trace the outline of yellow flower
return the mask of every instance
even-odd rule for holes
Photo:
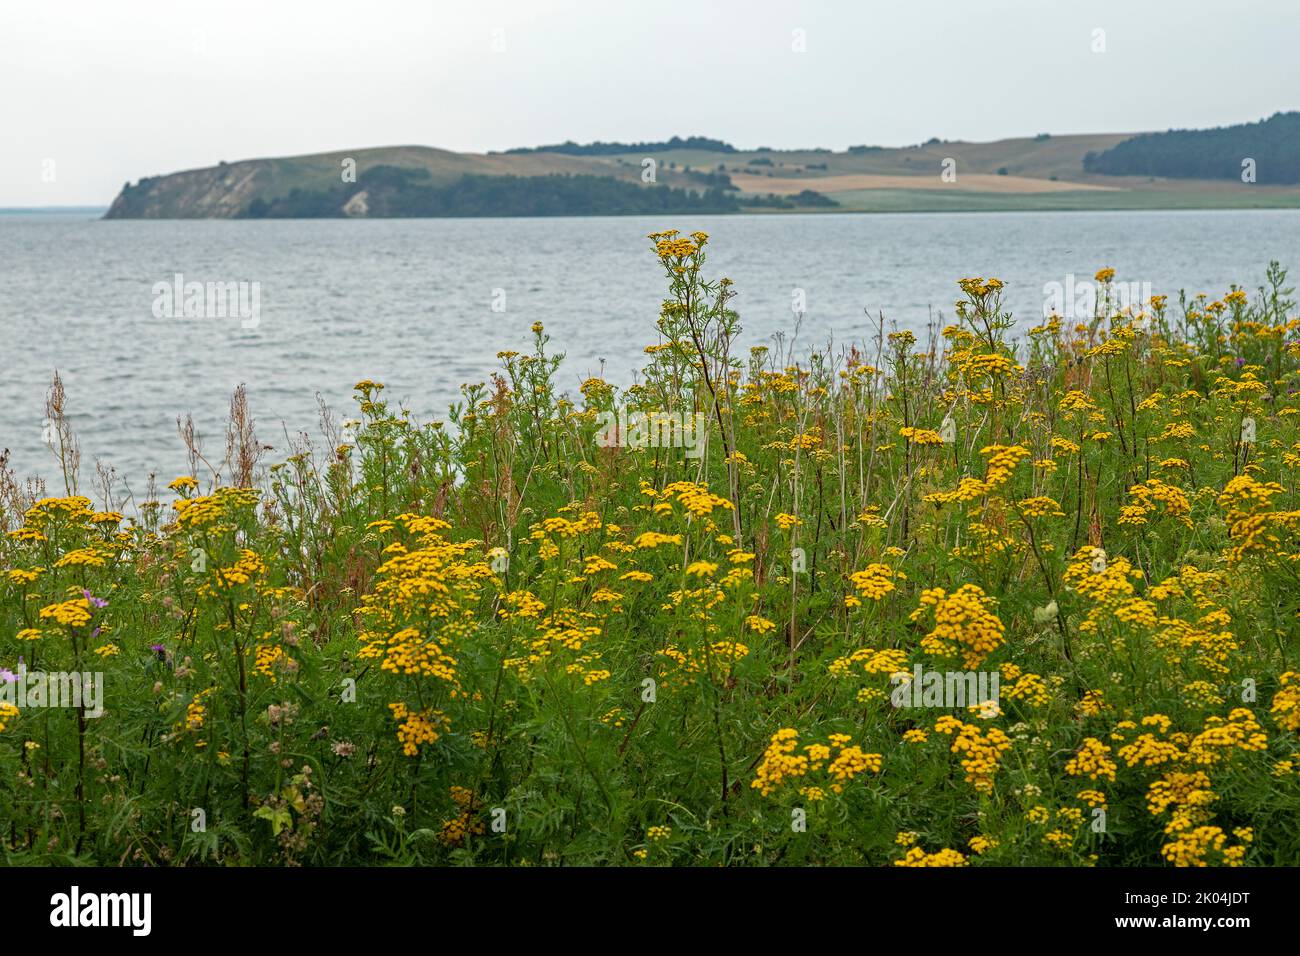
[[[907,426],[899,429],[899,434],[913,444],[922,445],[943,445],[943,439],[937,431]]]
[[[854,572],[849,577],[861,597],[874,601],[879,601],[896,589],[894,581],[905,578],[904,574],[880,563],[873,563],[863,570]]]
[[[929,855],[921,847],[912,847],[903,858],[894,861],[894,866],[905,867],[963,867],[968,865],[966,857],[958,851],[945,848]]]
[[[1084,739],[1078,751],[1065,765],[1066,772],[1072,776],[1086,776],[1094,780],[1102,778],[1115,781],[1116,765],[1108,756],[1111,752],[1111,748],[1095,738],[1089,737]]]
[[[983,835],[978,835],[968,840],[968,845],[975,854],[983,854],[999,845],[997,840]]]
[[[46,569],[39,567],[30,569],[10,569],[4,572],[5,577],[13,584],[22,585],[26,585],[35,582]]]
[[[639,549],[654,549],[664,544],[681,545],[683,537],[679,534],[671,535],[648,531],[639,535],[635,540],[635,546]]]
[[[1300,673],[1288,670],[1279,677],[1280,690],[1273,697],[1270,708],[1270,714],[1278,725],[1293,733],[1300,733]]]
[[[979,667],[986,658],[1005,643],[1003,624],[993,611],[994,601],[977,585],[967,584],[950,594],[939,587],[922,591],[919,608],[910,615],[914,621],[930,613],[935,626],[921,641],[921,647],[928,654],[939,657],[961,657],[969,670]]]
[[[89,601],[83,597],[47,606],[40,610],[40,619],[54,619],[57,623],[70,627],[81,627],[88,623],[92,617]]]
[[[1061,508],[1060,504],[1050,497],[1039,496],[1020,500],[1019,505],[1021,512],[1028,517],[1064,517],[1065,515]]]

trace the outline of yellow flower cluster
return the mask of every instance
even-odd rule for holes
[[[1019,445],[990,445],[981,449],[980,453],[987,458],[986,473],[983,480],[968,476],[962,478],[954,491],[936,492],[924,496],[923,501],[940,504],[971,501],[990,494],[1010,479],[1017,465],[1030,454],[1029,449]]]
[[[1186,493],[1180,488],[1167,484],[1159,479],[1152,478],[1144,484],[1134,485],[1128,490],[1132,504],[1123,508],[1118,523],[1144,525],[1152,514],[1159,511],[1188,527],[1192,526],[1190,515],[1191,509]]]
[[[602,524],[598,514],[594,512],[587,512],[577,519],[568,519],[561,516],[548,517],[532,527],[531,537],[536,540],[541,540],[549,536],[564,538],[569,538],[600,529]]]
[[[849,655],[838,658],[829,665],[828,672],[837,677],[847,676],[860,664],[863,671],[868,674],[891,674],[906,671],[907,663],[906,653],[900,649],[892,649],[877,650],[870,648],[858,648]]]
[[[677,230],[669,230],[650,234],[648,238],[655,243],[656,254],[662,259],[681,259],[695,255],[707,240],[707,234],[700,232],[693,233],[691,239],[681,238]]]
[[[1288,670],[1279,677],[1280,688],[1271,701],[1270,714],[1278,725],[1293,733],[1300,733],[1300,673]]]
[[[664,500],[674,498],[683,505],[690,514],[696,517],[708,517],[716,508],[729,509],[733,507],[730,500],[709,492],[707,486],[688,481],[678,481],[667,485],[659,495]]]
[[[692,685],[697,675],[704,673],[711,673],[713,668],[728,670],[734,663],[747,657],[751,651],[746,644],[732,641],[718,641],[701,648],[689,648],[685,651],[672,644],[656,653],[665,663],[657,672],[666,689]]]
[[[1005,643],[1004,626],[993,610],[996,602],[977,585],[967,583],[950,594],[940,587],[922,591],[919,607],[909,616],[915,622],[932,610],[933,628],[921,641],[921,648],[931,656],[950,658],[960,656],[966,669],[976,668]]]
[[[1022,499],[1019,503],[1019,509],[1024,516],[1036,518],[1045,517],[1063,517],[1064,513],[1059,503],[1051,497],[1043,496],[1037,496],[1032,498]]]
[[[216,576],[218,586],[228,588],[248,583],[252,579],[265,573],[266,569],[265,563],[259,554],[249,549],[243,549],[236,563],[230,567],[217,569]]]
[[[859,774],[880,772],[882,764],[881,754],[865,752],[855,745],[850,745],[851,737],[846,734],[831,734],[827,743],[805,744],[800,752],[798,731],[793,728],[785,728],[773,734],[758,766],[751,787],[758,790],[762,796],[768,796],[791,779],[805,778],[810,773],[824,771],[830,783],[828,788],[838,795],[843,792],[845,783],[852,781]]]
[[[1275,553],[1281,551],[1282,540],[1280,536],[1282,527],[1293,530],[1300,522],[1300,512],[1271,510],[1271,499],[1285,491],[1277,482],[1259,482],[1247,473],[1232,478],[1217,499],[1218,505],[1224,509],[1233,544],[1226,554],[1229,563],[1238,563],[1251,553]]]
[[[1066,762],[1065,769],[1070,776],[1086,776],[1092,780],[1105,779],[1115,782],[1117,764],[1110,758],[1111,748],[1097,738],[1087,737],[1083,741],[1075,755]]]
[[[103,568],[107,563],[104,555],[96,547],[89,547],[72,550],[66,553],[55,562],[54,568],[79,567],[86,567]]]
[[[922,445],[943,445],[943,439],[937,431],[906,426],[899,429],[899,434],[911,444]]]
[[[47,606],[41,609],[40,616],[41,620],[52,619],[62,625],[69,627],[82,627],[91,621],[92,613],[88,600],[83,597],[62,602]]]
[[[5,701],[0,702],[0,732],[5,732],[9,722],[18,717],[20,712],[16,706],[9,702]]]
[[[1162,855],[1173,865],[1181,867],[1204,867],[1216,863],[1231,867],[1240,866],[1253,836],[1250,828],[1237,828],[1233,833],[1241,842],[1228,846],[1228,836],[1219,826],[1202,826],[1178,833],[1172,841],[1161,848]]]
[[[1074,587],[1082,596],[1102,606],[1114,606],[1135,595],[1136,591],[1132,582],[1143,577],[1142,571],[1133,567],[1126,557],[1118,556],[1108,560],[1103,551],[1094,547],[1084,546],[1077,551],[1064,576],[1065,583]]]
[[[172,507],[176,511],[178,524],[184,529],[189,531],[216,530],[223,520],[229,520],[239,511],[252,509],[258,504],[258,494],[254,489],[246,488],[222,487],[216,489],[211,495],[182,499],[172,503]]]
[[[937,719],[934,729],[938,734],[955,735],[950,749],[952,753],[962,755],[961,764],[966,773],[965,779],[977,792],[987,793],[992,791],[1001,756],[1012,747],[1012,741],[1001,729],[994,727],[983,729],[977,725],[965,723],[951,715]]]
[[[874,601],[879,601],[896,589],[894,581],[905,579],[905,574],[881,563],[873,563],[864,569],[850,574],[850,580],[861,597]]]
[[[640,533],[635,540],[635,547],[644,550],[652,550],[662,545],[675,545],[680,546],[682,542],[682,534],[667,534],[651,531]]]
[[[958,851],[946,848],[940,850],[932,854],[926,853],[921,847],[911,847],[903,858],[894,861],[894,866],[905,867],[964,867],[968,865],[967,858]]]
[[[448,721],[442,712],[427,708],[416,711],[410,709],[402,702],[388,704],[393,717],[399,723],[397,738],[402,746],[403,753],[408,756],[418,756],[420,746],[435,743],[440,737],[440,731],[447,727]]]

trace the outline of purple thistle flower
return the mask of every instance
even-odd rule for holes
[[[83,589],[83,597],[93,606],[101,609],[107,606],[109,602],[105,599],[95,597],[89,590]]]
[[[9,683],[16,683],[19,679],[18,675],[6,668],[0,667],[0,682]]]

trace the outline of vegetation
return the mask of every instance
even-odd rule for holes
[[[717,213],[738,211],[739,205],[716,174],[699,174],[701,178],[715,184],[700,191],[664,186],[646,187],[628,181],[589,175],[555,175],[530,177],[466,175],[448,186],[433,185],[426,170],[379,166],[360,174],[357,182],[317,191],[293,189],[286,198],[269,201],[255,199],[247,211],[248,218],[325,218],[346,216],[345,207],[353,197],[363,193],[369,217],[563,216],[674,213],[680,212]]]
[[[1263,289],[1119,306],[1113,269],[1098,272],[1095,308],[1054,316],[1013,341],[999,279],[962,278],[954,324],[924,336],[880,325],[871,342],[800,358],[761,346],[740,353],[732,283],[708,278],[705,234],[650,236],[667,288],[639,383],[623,392],[594,377],[568,395],[557,382],[563,365],[539,323],[527,354],[505,350],[490,382],[467,385],[445,421],[417,422],[372,380],[356,383],[357,421],[322,415],[323,444],[303,442],[267,471],[242,390],[234,398],[225,459],[211,464],[186,429],[193,471],[134,505],[84,494],[63,386],[56,380],[45,409],[61,464],[58,494],[0,471],[0,845],[6,863],[199,864],[1215,865],[1300,863],[1300,342],[1286,273],[1274,265]],[[32,675],[100,671],[103,715],[31,698]],[[1001,690],[955,701],[920,671],[997,676]]]
[[[165,177],[142,177],[134,186],[127,181],[113,204],[117,215],[121,218],[135,218],[142,215],[149,200],[153,195],[155,186]]]
[[[1275,113],[1268,120],[1205,130],[1178,130],[1134,136],[1101,153],[1088,152],[1084,158],[1084,167],[1088,172],[1116,175],[1180,178],[1242,180],[1244,160],[1254,160],[1256,178],[1251,181],[1263,184],[1292,185],[1300,182],[1300,112]]]
[[[627,143],[597,141],[589,144],[579,144],[572,141],[547,146],[513,148],[505,152],[514,154],[540,152],[549,152],[571,155],[598,156],[634,153],[650,154],[678,150],[696,150],[719,153],[735,153],[735,147],[723,141],[700,136],[682,137],[673,136],[668,141]]]
[[[717,171],[707,171],[686,169],[686,173],[695,181],[709,188],[714,188],[731,191],[738,190],[732,181],[729,174],[725,171],[725,167],[720,165]]]
[[[766,196],[743,197],[739,200],[742,206],[761,208],[786,209],[802,208],[831,208],[838,207],[839,203],[827,196],[813,190],[805,189],[796,194],[785,196],[770,194]]]

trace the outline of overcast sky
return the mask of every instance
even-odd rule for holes
[[[125,181],[227,160],[382,145],[422,144],[475,152],[568,140],[648,140],[695,134],[722,138],[742,147],[905,145],[931,138],[985,140],[1039,133],[1134,131],[1245,122],[1300,107],[1300,11],[1293,0],[1094,0],[1085,3],[1044,0],[828,0],[798,3],[763,0],[345,0],[220,0],[0,0],[0,206],[108,204]],[[1093,53],[1096,29],[1104,30],[1105,52]]]

